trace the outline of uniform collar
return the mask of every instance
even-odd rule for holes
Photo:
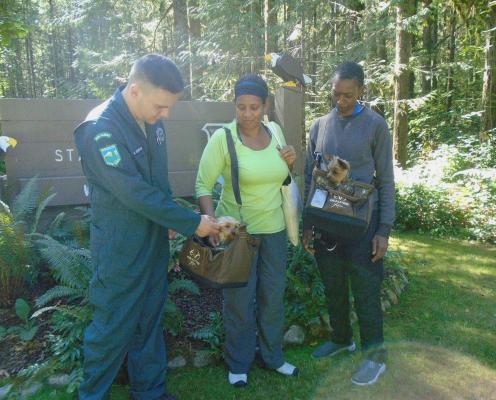
[[[131,113],[127,104],[123,96],[122,92],[126,86],[122,85],[116,90],[111,98],[111,105],[115,110],[124,120],[128,127],[132,127],[135,133],[142,139],[146,140],[146,135],[144,135],[142,129],[138,123],[138,122]],[[145,129],[149,124],[145,123]]]
[[[127,104],[123,97],[122,92],[126,86],[123,85],[116,89],[111,99],[111,104],[115,109],[127,123],[131,125],[136,125],[139,129],[139,127],[135,119],[131,113]]]

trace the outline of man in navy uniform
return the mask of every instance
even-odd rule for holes
[[[218,233],[218,226],[214,220],[177,205],[173,200],[168,178],[165,129],[161,119],[167,118],[185,85],[177,67],[169,58],[151,53],[137,60],[131,70],[127,86],[117,90],[111,98],[90,112],[86,119],[75,131],[75,139],[84,173],[88,181],[91,210],[90,248],[95,269],[90,286],[89,300],[94,309],[92,322],[86,330],[84,338],[84,379],[80,386],[79,397],[83,400],[108,399],[112,383],[127,353],[131,397],[137,400],[174,399],[165,389],[166,352],[161,319],[167,292],[167,271],[169,256],[169,232],[177,231],[187,236],[194,234],[201,236]]]

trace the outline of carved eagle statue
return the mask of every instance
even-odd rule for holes
[[[4,152],[6,152],[9,147],[11,147],[15,148],[17,144],[17,141],[13,138],[6,136],[0,136],[0,149]]]
[[[295,80],[303,86],[310,84],[312,80],[309,76],[305,75],[301,66],[297,59],[286,53],[280,55],[276,53],[270,53],[265,56],[265,60],[269,63],[271,68],[274,73],[284,80],[283,86],[296,86]]]

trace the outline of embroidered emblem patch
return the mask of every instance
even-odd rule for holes
[[[104,161],[107,165],[115,167],[116,166],[120,163],[121,159],[121,157],[118,150],[116,145],[112,143],[112,145],[102,148],[99,149]]]
[[[165,141],[165,134],[163,129],[159,127],[159,128],[156,129],[156,137],[157,143],[158,145],[162,145]]]
[[[196,268],[197,267],[200,265],[200,260],[201,256],[199,251],[195,249],[191,249],[187,256],[187,259],[191,266]]]
[[[112,136],[112,134],[108,132],[100,132],[102,133],[98,133],[94,138],[94,139],[97,143],[100,139],[107,138],[111,138]]]

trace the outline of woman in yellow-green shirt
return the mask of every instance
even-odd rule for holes
[[[236,119],[227,125],[232,135],[238,160],[240,194],[242,202],[241,208],[236,203],[231,182],[230,158],[224,129],[217,130],[209,140],[201,158],[196,184],[196,191],[202,213],[212,216],[231,216],[246,223],[248,232],[260,238],[260,245],[253,261],[250,279],[246,287],[223,289],[224,300],[225,358],[229,370],[228,379],[230,384],[237,386],[246,386],[248,372],[255,358],[257,338],[261,357],[267,367],[285,375],[294,376],[298,374],[298,369],[284,360],[282,349],[284,318],[284,297],[287,253],[287,241],[280,189],[295,161],[296,155],[294,148],[286,144],[280,127],[274,122],[264,123],[263,117],[267,110],[268,86],[259,75],[245,75],[236,82],[235,93]],[[212,190],[219,176],[223,177],[225,181],[217,209],[213,209]],[[214,244],[218,243],[218,237],[210,237]]]

